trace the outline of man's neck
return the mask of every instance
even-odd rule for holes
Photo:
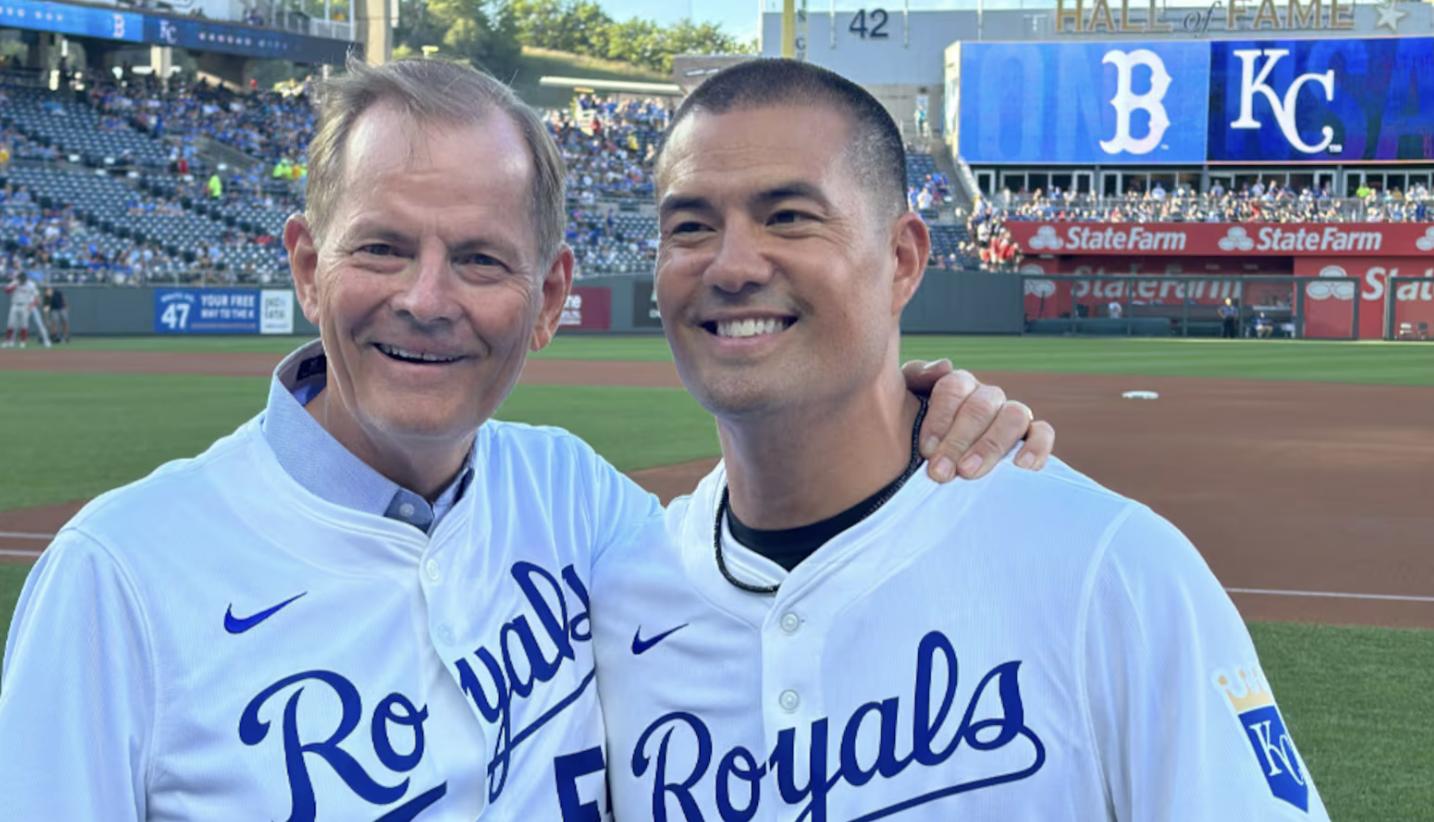
[[[377,472],[398,485],[421,496],[432,503],[462,470],[465,459],[472,447],[473,439],[471,435],[461,442],[430,440],[400,443],[382,440],[369,434],[345,411],[331,407],[343,401],[326,388],[304,407],[310,416],[345,448]]]
[[[719,420],[718,428],[728,480],[729,503],[734,513],[749,527],[767,530],[799,527],[828,518],[867,498],[903,472],[910,459],[913,426],[921,401],[906,391],[898,373],[894,378],[836,408],[793,408],[791,412],[759,419]]]

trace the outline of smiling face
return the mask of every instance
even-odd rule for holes
[[[716,114],[698,110],[678,123],[665,147],[658,179],[661,238],[655,287],[664,327],[684,384],[716,417],[730,419],[800,406],[815,410],[854,395],[873,383],[883,368],[895,368],[899,312],[919,281],[927,236],[919,218],[879,206],[848,156],[851,125],[844,115],[829,106],[770,105]]]
[[[397,108],[380,104],[361,115],[349,137],[344,156],[344,186],[320,238],[302,217],[292,218],[284,233],[304,314],[319,327],[328,363],[326,425],[342,443],[372,463],[384,453],[466,443],[476,428],[493,413],[517,381],[528,348],[538,349],[551,340],[571,278],[572,258],[566,247],[551,261],[539,259],[531,214],[532,161],[521,134],[509,117],[493,111],[474,123],[457,125],[415,124]]]

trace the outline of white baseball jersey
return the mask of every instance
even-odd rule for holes
[[[593,558],[660,513],[657,503],[576,439],[559,430],[491,422],[481,427],[475,444],[473,485],[429,536],[404,523],[330,504],[305,490],[281,469],[255,420],[195,458],[166,465],[144,480],[100,497],[65,526],[26,581],[9,638],[0,693],[0,785],[5,818],[86,820],[375,819],[463,820],[597,820],[607,814],[589,612],[589,577]]]
[[[31,308],[37,302],[39,291],[35,281],[27,279],[24,283],[12,283],[6,290],[10,298],[9,325],[16,327],[24,327],[27,322]]]
[[[986,480],[937,485],[921,470],[876,513],[826,544],[789,573],[725,536],[724,555],[735,578],[760,585],[781,583],[773,596],[743,592],[720,575],[715,559],[713,524],[725,476],[721,466],[667,512],[667,535],[607,553],[594,571],[595,632],[615,810],[619,820],[1030,820],[1036,822],[1110,820],[1327,820],[1326,812],[1283,722],[1240,616],[1197,552],[1169,522],[1053,460],[1040,474],[1002,463]]]

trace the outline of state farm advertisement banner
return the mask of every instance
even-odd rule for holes
[[[1254,270],[1223,273],[1202,271],[1199,267],[1160,264],[1157,260],[1142,266],[1095,265],[1073,264],[1067,260],[1027,260],[1020,267],[1020,273],[1028,276],[1024,284],[1023,306],[1027,319],[1053,319],[1072,316],[1093,318],[1109,316],[1109,303],[1121,303],[1126,316],[1180,316],[1187,301],[1194,309],[1193,318],[1215,317],[1216,308],[1228,298],[1261,304],[1289,306],[1293,298],[1293,282],[1265,281],[1247,281],[1229,274],[1241,273],[1251,276],[1288,275],[1288,270]],[[1034,278],[1042,274],[1091,277],[1077,280]],[[1139,275],[1147,279],[1123,280],[1113,277]],[[1204,274],[1197,279],[1186,278]]]
[[[560,317],[560,329],[567,329],[591,331],[605,331],[611,328],[611,292],[608,288],[575,286],[568,295]]]
[[[1131,316],[1150,314],[1174,315],[1185,302],[1206,309],[1195,314],[1214,316],[1214,310],[1228,298],[1253,304],[1290,305],[1293,298],[1293,283],[1246,281],[1237,276],[1286,277],[1291,273],[1288,261],[1271,258],[1242,261],[1213,258],[1178,259],[1135,257],[1026,258],[1018,272],[1027,275],[1060,275],[1092,278],[1077,280],[1027,279],[1024,290],[1025,315],[1031,319],[1050,319],[1073,316],[1100,317],[1108,315],[1110,302],[1124,303]],[[1156,279],[1126,280],[1106,278],[1135,276],[1173,277],[1168,281]],[[1171,308],[1163,312],[1155,307]]]
[[[1359,339],[1377,339],[1383,337],[1386,300],[1391,293],[1395,302],[1395,331],[1400,322],[1425,322],[1434,328],[1434,256],[1421,257],[1343,258],[1299,258],[1294,261],[1294,275],[1304,277],[1318,277],[1329,282],[1310,282],[1305,285],[1307,322],[1321,322],[1324,317],[1348,318],[1356,294],[1361,301],[1359,312]]]
[[[1163,256],[1392,256],[1411,257],[1434,253],[1434,223],[1236,223],[1111,223],[1012,221],[1005,223],[1015,241],[1027,255],[1094,255],[1133,254]]]

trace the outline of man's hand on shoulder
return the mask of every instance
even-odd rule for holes
[[[932,362],[911,361],[902,366],[909,391],[929,395],[928,410],[919,436],[922,456],[929,460],[928,473],[937,482],[946,482],[958,476],[968,479],[980,478],[990,471],[1010,449],[1024,438],[1024,445],[1016,457],[1016,464],[1023,468],[1040,471],[1053,451],[1055,432],[1050,423],[1035,419],[1030,408],[1020,401],[1008,400],[1002,388],[982,384],[969,371],[954,368],[950,361],[945,359]]]

